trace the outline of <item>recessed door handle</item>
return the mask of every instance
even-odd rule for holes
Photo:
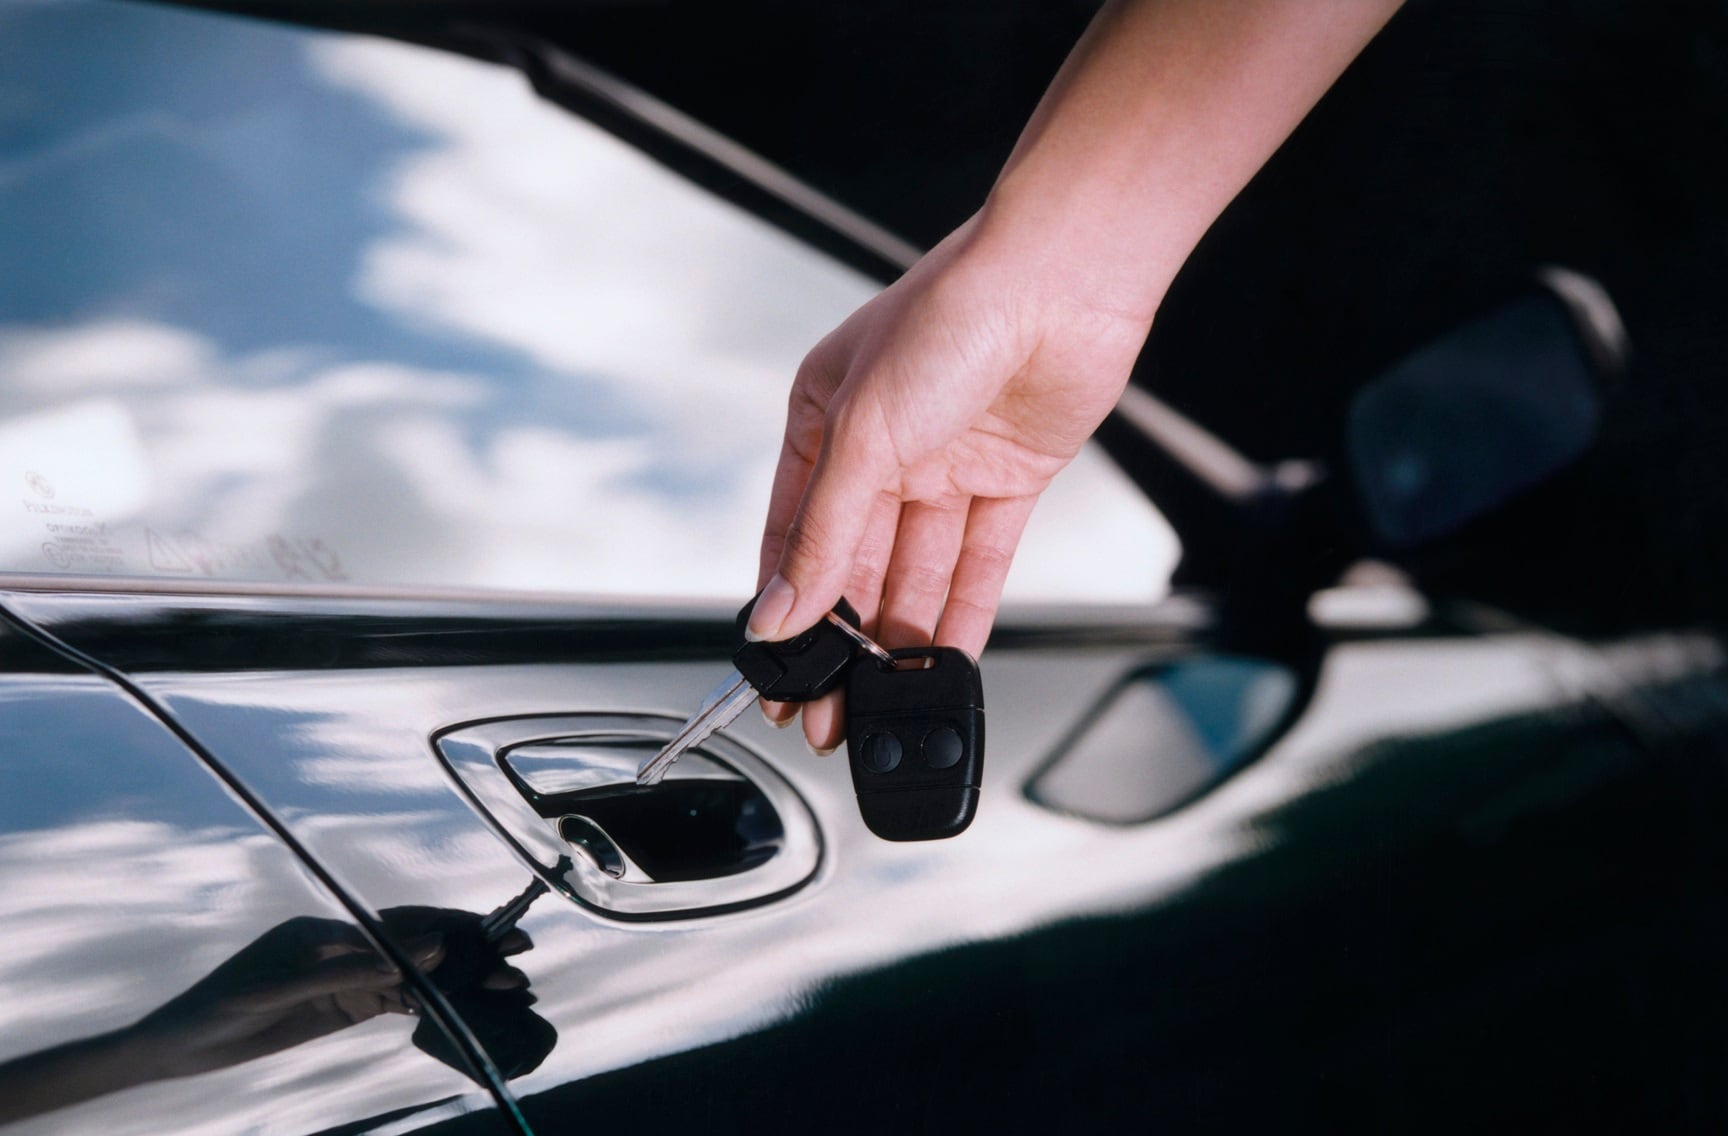
[[[767,762],[733,739],[718,734],[682,760],[664,782],[649,787],[635,784],[635,770],[681,723],[667,715],[573,714],[564,716],[508,719],[454,728],[435,737],[433,745],[458,790],[474,805],[496,833],[554,889],[583,905],[620,918],[678,918],[765,903],[797,889],[814,876],[823,849],[814,816],[800,796]]]

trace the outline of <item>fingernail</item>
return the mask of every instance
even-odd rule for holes
[[[778,704],[772,709],[765,702],[762,706],[762,713],[765,720],[768,724],[776,729],[784,729],[791,725],[796,717],[796,709],[786,704]]]
[[[806,740],[806,747],[813,756],[824,757],[832,755],[838,747],[837,745],[824,748],[818,748],[813,744]]]
[[[782,625],[791,611],[796,599],[796,594],[792,585],[777,573],[763,589],[752,610],[745,634],[747,641],[777,640]]]

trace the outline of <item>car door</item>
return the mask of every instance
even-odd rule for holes
[[[155,729],[193,782],[206,782],[307,871],[360,937],[420,983],[391,1004],[452,1028],[449,1046],[411,1029],[433,1072],[388,1102],[390,1111],[487,1088],[541,1066],[558,1033],[601,1039],[562,1047],[544,1077],[552,1085],[732,1030],[813,986],[829,969],[757,974],[737,998],[676,1000],[691,1029],[645,1044],[643,1012],[590,1025],[593,999],[661,1006],[666,964],[608,965],[681,943],[753,958],[748,912],[792,903],[835,878],[839,835],[864,840],[835,762],[820,793],[776,771],[788,762],[731,739],[680,792],[713,788],[737,810],[762,810],[767,864],[702,859],[610,900],[562,893],[523,916],[525,931],[551,920],[538,956],[565,960],[525,990],[484,986],[503,965],[495,944],[471,944],[479,915],[521,891],[536,874],[491,785],[463,779],[445,742],[499,719],[537,723],[489,747],[562,740],[596,714],[662,730],[724,667],[729,623],[710,602],[667,603],[663,595],[735,587],[719,566],[749,563],[761,455],[771,453],[778,384],[818,325],[867,292],[865,283],[695,195],[527,94],[511,72],[390,45],[139,5],[9,8],[5,243],[31,271],[7,276],[0,346],[5,371],[6,609],[24,636]],[[577,200],[550,219],[580,222],[581,271],[554,304],[506,209],[456,211],[463,225],[506,224],[464,253],[438,213],[472,192],[518,194],[570,167],[573,130]],[[1096,489],[1140,546],[1114,586],[1149,593],[1158,537],[1149,509],[1118,476]],[[53,742],[59,701],[23,717],[9,782],[24,786]],[[97,813],[174,821],[177,790],[166,780],[157,794],[88,805]],[[690,840],[651,815],[627,854],[651,868]],[[235,1122],[221,1094],[187,1084],[220,1121],[294,1130],[341,1126],[353,1117]],[[442,279],[461,290],[502,279],[510,298],[484,316],[485,291],[436,296],[428,256],[453,256]],[[523,599],[528,588],[568,590],[634,592],[630,602]],[[484,134],[519,115],[521,137],[495,150],[463,119],[482,101]],[[140,1110],[123,1094],[110,1105],[149,1128],[179,1106]],[[195,707],[232,683],[248,691],[207,720]],[[237,957],[226,976],[255,962],[235,930],[211,940]],[[191,981],[183,967],[145,984],[165,1000]],[[46,1034],[52,1054],[85,1024],[75,1015]],[[314,693],[351,685],[362,697],[344,709]],[[913,938],[952,939],[962,926],[932,923]],[[472,270],[470,253],[530,259]],[[163,761],[140,742],[113,763]],[[533,1010],[551,991],[564,1003],[555,1015]],[[268,1078],[250,1108],[274,1108]],[[721,401],[734,428],[710,428]],[[227,715],[247,719],[232,747]],[[149,1018],[128,1002],[113,1020]],[[740,282],[766,293],[734,303]],[[630,275],[639,258],[660,274]]]
[[[726,671],[786,378],[801,351],[871,285],[676,182],[529,93],[513,71],[395,44],[135,5],[26,6],[8,13],[18,122],[0,224],[36,270],[5,282],[5,607],[33,698],[76,681],[153,741],[95,737],[65,785],[97,812],[197,834],[181,876],[136,850],[115,861],[128,876],[185,880],[140,927],[195,912],[176,938],[80,965],[83,977],[136,991],[102,1016],[43,1007],[48,1048],[126,1028],[210,974],[259,974],[247,944],[299,916],[332,921],[401,968],[404,1011],[199,1076],[92,1097],[137,1129],[663,1131],[1242,1128],[1276,1119],[1318,1130],[1463,1122],[1479,1103],[1631,1114],[1695,1104],[1698,1079],[1649,1075],[1687,1053],[1720,1054],[1710,1007],[1622,992],[1712,991],[1711,935],[1621,940],[1625,917],[1671,928],[1707,912],[1717,864],[1697,826],[1661,822],[1674,800],[1718,800],[1709,764],[1672,759],[1714,738],[1720,653],[1684,635],[1616,653],[1484,614],[1438,609],[1396,582],[1296,598],[1301,634],[1268,646],[1235,640],[1206,596],[1153,601],[1175,549],[1143,499],[1095,453],[1054,490],[985,666],[989,754],[979,819],[960,839],[928,845],[887,844],[862,827],[847,766],[746,715],[653,792],[633,792],[629,772]],[[20,717],[8,786],[31,786],[62,735],[90,703],[57,698]],[[197,939],[236,896],[214,850],[235,841],[313,882],[252,890],[246,917]],[[34,837],[12,845],[38,907],[58,863]],[[201,787],[223,822],[179,819],[180,779]],[[1688,707],[1675,731],[1626,729],[1649,704]],[[89,1114],[61,1111],[28,1123],[77,1131]],[[88,879],[105,863],[67,855]]]

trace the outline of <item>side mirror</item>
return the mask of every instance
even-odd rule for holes
[[[1351,483],[1372,543],[1395,552],[1440,538],[1501,506],[1570,466],[1590,449],[1601,426],[1603,389],[1623,372],[1627,355],[1626,336],[1610,301],[1597,284],[1577,274],[1552,268],[1541,276],[1542,287],[1456,329],[1406,358],[1358,392],[1347,411],[1345,446]]]
[[[1197,654],[1141,668],[1121,678],[1087,714],[1025,785],[1026,796],[1046,808],[1106,824],[1141,824],[1155,820],[1206,794],[1265,752],[1299,716],[1313,690],[1313,672],[1270,660],[1230,654]]]

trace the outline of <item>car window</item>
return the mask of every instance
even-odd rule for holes
[[[592,593],[734,596],[749,589],[790,377],[804,351],[873,291],[871,282],[680,179],[588,124],[542,101],[509,69],[401,44],[187,11],[66,1],[0,4],[0,572],[349,585],[474,587]],[[1100,453],[1088,451],[1039,508],[1010,595],[1121,600],[1161,591],[1175,547],[1158,515]]]

